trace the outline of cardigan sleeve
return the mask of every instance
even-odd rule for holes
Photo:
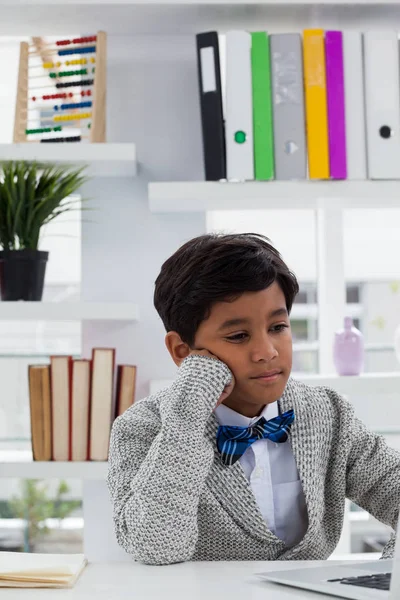
[[[353,407],[348,403],[349,413],[346,420],[349,428],[348,434],[351,440],[350,449],[347,460],[346,481],[346,496],[381,522],[396,530],[400,504],[400,452],[388,446],[384,437],[370,431],[362,421],[355,416]],[[389,558],[393,555],[395,538],[394,534],[382,553],[384,558]]]
[[[153,413],[145,401],[139,402],[115,421],[112,429],[109,456],[108,484],[113,506],[114,527],[118,543],[136,560],[149,564],[167,564],[189,560],[195,551],[198,535],[198,506],[201,492],[213,462],[214,452],[212,445],[205,435],[206,424],[225,386],[231,379],[230,370],[224,363],[213,358],[196,355],[191,355],[183,361],[176,380],[161,399],[159,416]]]

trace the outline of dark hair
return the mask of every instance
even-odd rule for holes
[[[290,313],[294,299],[299,290],[297,279],[284,262],[279,253],[265,236],[254,233],[230,234],[213,233],[199,236],[188,241],[164,262],[155,283],[154,305],[164,324],[166,331],[176,331],[184,342],[192,348],[198,326],[209,316],[211,307],[218,301],[233,301],[245,292],[261,291],[276,281],[284,293],[288,312]]]

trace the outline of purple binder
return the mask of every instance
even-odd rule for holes
[[[338,31],[326,31],[325,36],[326,70],[328,117],[329,151],[330,163],[330,174],[332,179],[347,179],[346,145],[345,130],[345,110],[343,56],[343,45],[342,32]]]

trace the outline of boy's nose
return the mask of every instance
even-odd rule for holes
[[[278,356],[278,352],[274,345],[268,340],[264,340],[253,348],[251,350],[251,358],[253,362],[257,362],[262,361],[268,362],[277,357]]]

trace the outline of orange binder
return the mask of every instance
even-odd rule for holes
[[[306,114],[308,154],[309,175],[310,179],[326,179],[330,178],[329,163],[327,100],[326,78],[324,32],[321,28],[303,31],[303,46]]]

